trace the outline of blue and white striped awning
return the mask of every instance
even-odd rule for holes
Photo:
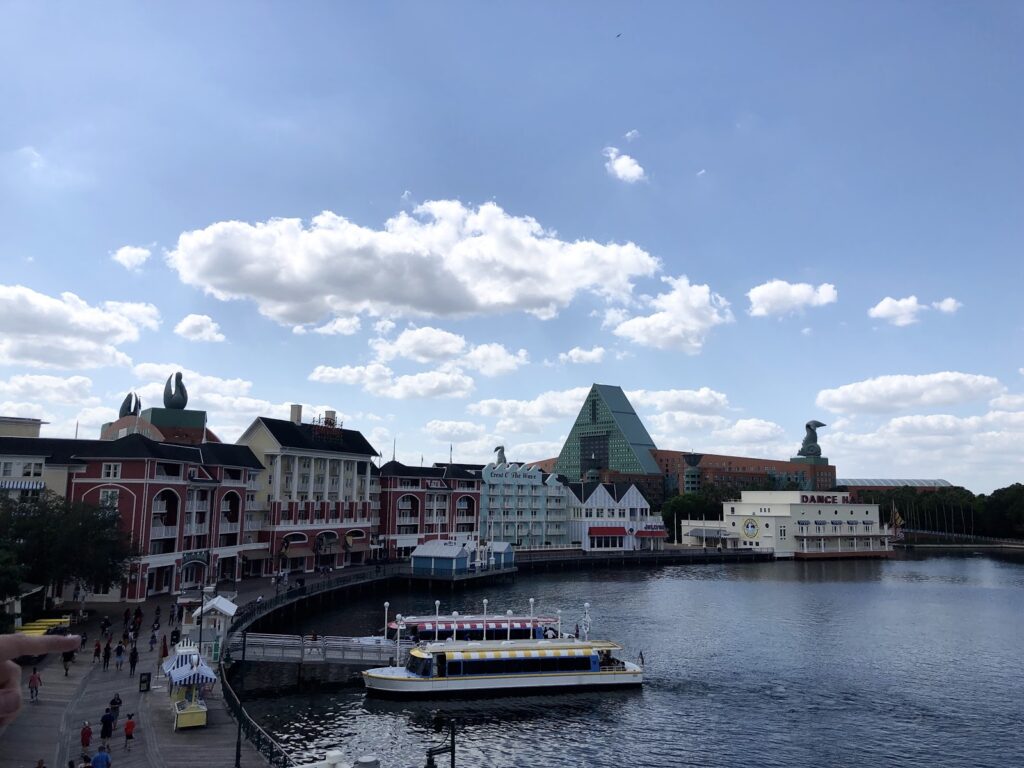
[[[183,666],[172,670],[168,675],[172,684],[176,686],[215,683],[217,679],[216,675],[204,662],[198,666]]]
[[[37,480],[12,479],[8,480],[0,480],[0,489],[15,490],[41,490],[46,486],[43,480]]]

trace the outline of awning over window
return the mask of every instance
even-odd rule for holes
[[[638,537],[651,538],[667,538],[667,531],[662,529],[660,530],[643,530],[637,531],[635,535]]]
[[[263,560],[271,558],[270,550],[262,549],[258,550],[243,551],[240,553],[243,558],[251,561],[256,560]]]
[[[612,526],[598,526],[589,528],[588,535],[591,536],[626,536],[626,531],[624,527]]]
[[[307,546],[290,546],[289,548],[280,550],[280,554],[289,558],[297,558],[310,556],[314,553],[311,548]]]
[[[0,489],[17,490],[41,490],[46,486],[43,480],[28,480],[18,479],[16,480],[10,479],[8,480],[0,480]]]

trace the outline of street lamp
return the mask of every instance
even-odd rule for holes
[[[440,600],[435,600],[435,642],[439,641],[439,612]]]
[[[200,591],[201,602],[199,620],[199,631],[198,646],[200,661],[202,661],[202,642],[204,617],[205,601],[205,597],[209,587],[203,586]]]
[[[487,611],[488,599],[484,597],[483,602],[483,640],[486,641],[487,617]]]
[[[385,639],[387,635],[388,623],[388,618],[390,602],[386,601],[384,603],[384,613],[385,617],[383,633]]]
[[[507,640],[511,640],[511,618],[514,612],[510,609],[506,611],[507,621]]]
[[[401,632],[403,627],[402,616],[401,614],[396,614],[396,665],[400,665],[400,654]]]
[[[452,614],[453,619],[452,632],[452,639],[453,641],[457,640],[457,623],[459,615],[458,611],[453,611]]]
[[[560,641],[562,638],[561,609],[557,609],[556,612],[557,616],[558,638]]]
[[[534,612],[534,604],[535,600],[531,597],[529,600],[529,604],[530,608],[529,610],[530,624],[529,622],[530,630],[530,637],[532,638],[534,635],[534,622],[533,618]]]

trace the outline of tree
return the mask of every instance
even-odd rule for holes
[[[70,503],[56,494],[46,493],[35,499],[17,502],[5,501],[0,507],[0,541],[7,541],[20,563],[24,564],[24,578],[31,582],[44,585],[58,591],[67,583],[80,581],[91,586],[108,586],[122,580],[132,554],[127,535],[121,528],[118,511],[76,502]]]
[[[0,605],[9,598],[18,596],[21,592],[22,569],[18,564],[14,552],[6,548],[0,548]],[[12,617],[0,608],[0,633],[10,632],[13,627]]]

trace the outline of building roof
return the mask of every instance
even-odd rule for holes
[[[216,443],[194,445],[179,445],[155,441],[139,434],[133,434],[114,440],[79,440],[63,438],[26,438],[0,437],[0,454],[43,457],[50,463],[58,465],[77,464],[86,459],[141,459],[152,458],[160,460],[252,468],[259,469],[263,467],[248,447]]]
[[[574,482],[572,483],[565,483],[572,493],[581,503],[585,503],[599,487],[604,487],[611,497],[617,502],[632,488],[636,488],[643,498],[643,492],[634,483],[622,482],[613,483],[609,482],[604,483],[598,482]],[[643,500],[647,501],[646,496]]]
[[[202,455],[204,463],[218,465],[236,467],[244,467],[254,469],[263,469],[263,465],[248,446],[222,443],[205,443],[197,446]]]
[[[941,479],[898,479],[876,478],[862,478],[858,479],[839,479],[835,481],[837,486],[879,487],[883,488],[908,487],[954,487],[951,482]]]
[[[395,460],[391,460],[380,466],[380,473],[382,477],[416,477],[420,478],[477,480],[481,479],[477,473],[466,467],[472,467],[476,465],[434,463],[431,467],[415,466],[409,466]]]
[[[411,553],[412,558],[413,557],[457,558],[468,554],[465,544],[461,542],[446,540],[435,540],[418,545]]]
[[[341,428],[302,423],[298,424],[288,420],[258,417],[277,442],[283,447],[311,450],[340,452],[378,456],[379,454],[358,430],[352,430]]]

